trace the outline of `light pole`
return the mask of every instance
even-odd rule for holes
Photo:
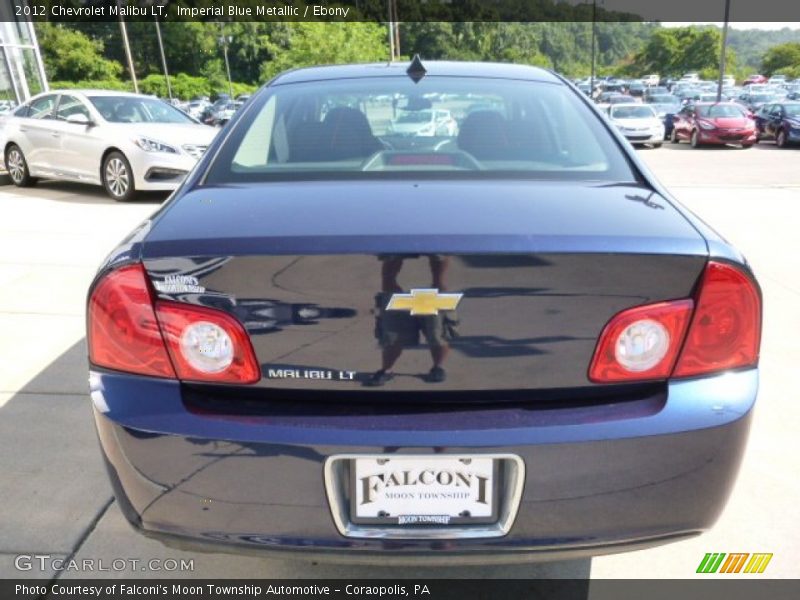
[[[393,62],[395,57],[395,40],[393,15],[392,6],[392,0],[387,0],[388,22],[388,34],[390,50],[390,62]]]
[[[120,14],[120,26],[127,62],[135,93],[139,92],[133,61],[128,38],[126,26],[123,18]],[[121,9],[121,1],[117,0],[117,4]]]
[[[722,39],[720,63],[720,68],[716,101],[716,102],[720,102],[722,93],[723,80],[726,68],[726,55],[727,37],[730,6],[730,0],[725,0],[725,9],[723,30]]]
[[[228,45],[232,40],[232,36],[224,36],[224,26],[220,21],[219,25],[221,34],[219,39],[221,44],[222,44],[225,64],[228,83],[229,91],[229,95],[232,100],[233,98],[233,93],[231,75],[227,49]]]
[[[597,0],[592,0],[592,25],[591,48],[591,66],[590,89],[589,97],[593,99],[594,97],[595,65],[595,51],[596,29],[596,8]]]
[[[399,23],[399,19],[396,0],[390,0],[392,13],[393,15],[392,20],[394,24],[394,48],[395,56],[399,59],[401,55],[400,42]]]
[[[171,101],[173,98],[172,90],[167,65],[166,59],[160,27],[158,17],[155,17],[155,23],[156,31],[159,48],[165,77],[168,94]]]

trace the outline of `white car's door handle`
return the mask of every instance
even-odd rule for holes
[[[57,138],[61,136],[62,135],[58,132],[51,132],[51,136]]]

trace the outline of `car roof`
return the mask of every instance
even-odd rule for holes
[[[561,83],[560,79],[550,72],[541,68],[525,65],[501,63],[446,61],[427,61],[423,59],[422,63],[428,76],[454,76],[511,79],[557,83]],[[285,72],[279,75],[272,81],[270,85],[278,85],[305,82],[340,79],[405,76],[410,63],[406,62],[381,63],[334,65],[302,68]]]
[[[61,93],[78,94],[86,96],[124,96],[138,98],[152,98],[155,96],[152,96],[124,91],[96,89],[77,89],[68,88],[64,89],[52,89],[45,93]]]

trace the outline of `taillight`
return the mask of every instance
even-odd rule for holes
[[[240,383],[254,383],[260,379],[260,370],[247,333],[241,323],[229,315],[218,310],[175,302],[158,300],[156,304],[156,311],[178,378],[183,380]]]
[[[761,328],[761,303],[756,284],[737,267],[724,263],[710,261],[705,268],[694,300],[686,299],[640,306],[620,312],[612,318],[602,331],[589,370],[589,380],[598,383],[626,382],[694,376],[754,365],[758,362]]]
[[[711,261],[706,267],[697,298],[697,303],[685,343],[674,372],[674,377],[687,377],[735,368],[755,365],[758,360],[761,331],[761,300],[754,281],[733,265]]]
[[[90,297],[88,309],[88,341],[91,364],[125,372],[194,381],[207,381],[246,384],[260,380],[260,370],[248,335],[241,323],[223,311],[182,303],[156,300],[143,265],[137,264],[120,268],[109,273],[97,284]]]
[[[600,383],[663,379],[668,377],[672,371],[690,318],[693,304],[692,300],[687,299],[640,306],[620,312],[612,318],[601,333],[589,371],[589,380]]]
[[[88,311],[88,343],[90,360],[95,365],[127,372],[153,376],[174,378],[175,374],[163,340],[154,311],[152,293],[142,264],[135,264],[112,271],[97,284],[89,300]]]

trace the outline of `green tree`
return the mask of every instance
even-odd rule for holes
[[[779,72],[791,76],[800,76],[800,42],[786,43],[774,46],[767,51],[764,55],[761,63],[762,69],[765,75],[772,75]]]
[[[423,59],[434,60],[440,60],[444,59],[455,60],[461,58],[452,23],[448,22],[433,21],[435,22],[405,22],[400,24],[401,52],[407,55],[419,54]]]
[[[734,49],[742,67],[744,76],[759,71],[762,65],[762,60],[767,51],[772,47],[790,42],[800,43],[800,31],[786,27],[779,30],[762,30],[750,29],[746,30],[734,29],[729,29],[728,36],[728,45]]]
[[[385,28],[375,23],[311,22],[284,23],[284,28],[275,32],[269,39],[262,40],[273,59],[262,63],[260,70],[260,79],[264,81],[285,70],[304,66],[347,63],[374,62],[388,59],[389,51]]]
[[[678,75],[691,71],[697,71],[708,77],[718,73],[721,47],[721,31],[714,27],[680,27],[678,28],[660,28],[655,31],[643,49],[636,55],[633,66],[642,72],[657,72],[667,75]],[[735,53],[729,47],[726,60],[729,65],[735,65]]]
[[[55,80],[116,80],[122,72],[122,67],[118,62],[104,58],[103,53],[104,47],[101,41],[92,39],[80,32],[58,25],[47,23],[37,23],[37,33],[48,78]]]

